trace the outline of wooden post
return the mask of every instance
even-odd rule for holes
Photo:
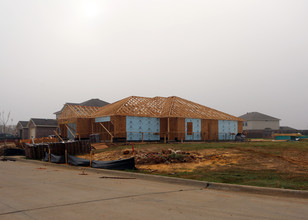
[[[168,118],[168,135],[167,133],[168,137],[168,143],[170,139],[170,118]]]
[[[59,134],[55,131],[54,132],[63,143],[64,141]]]
[[[166,133],[164,136],[164,142],[166,145]]]
[[[92,164],[92,149],[90,152],[90,167]]]
[[[142,131],[142,144],[144,141],[144,133]]]
[[[135,155],[134,146],[132,142],[132,149],[133,155],[135,158]]]
[[[49,157],[49,162],[51,162],[51,152],[50,145],[48,149]]]
[[[65,164],[68,164],[68,160],[67,149],[65,147]]]

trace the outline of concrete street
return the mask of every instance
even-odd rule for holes
[[[90,173],[83,174],[80,170],[72,170],[59,167],[53,167],[36,164],[9,161],[5,162],[0,161],[0,219],[129,219],[144,219],[148,220],[155,219],[271,219],[307,219],[308,213],[308,200],[304,199],[266,196],[235,192],[218,191],[168,183],[162,183],[146,180],[125,178],[118,175]]]

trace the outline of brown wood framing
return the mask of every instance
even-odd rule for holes
[[[65,126],[67,129],[75,139],[76,135],[75,136],[76,132],[75,130],[75,134],[73,133],[67,124],[65,124]]]
[[[69,104],[65,104],[65,105],[61,113],[58,118],[58,120],[68,119],[77,118],[91,118],[94,113],[98,111],[101,107],[85,106],[75,105]]]
[[[185,140],[185,118],[192,118],[201,119],[201,140],[203,141],[212,140],[210,141],[218,140],[218,120],[227,120],[238,121],[238,130],[241,130],[242,119],[225,113],[184,99],[175,96],[169,97],[157,97],[152,98],[131,96],[101,108],[91,115],[95,118],[110,116],[110,122],[103,122],[104,130],[100,130],[97,126],[103,127],[93,121],[92,132],[101,133],[101,139],[106,140],[106,135],[115,138],[125,139],[127,137],[126,130],[126,116],[143,117],[149,117],[160,118],[160,139],[165,140],[176,140],[180,141]],[[192,126],[188,125],[188,134],[193,134]]]
[[[159,97],[149,98],[143,97],[131,96],[116,102],[103,107],[92,115],[93,118],[107,116],[113,116],[117,115],[122,116],[150,117],[165,118],[179,117],[180,118],[192,118],[207,119],[226,120],[243,121],[242,119],[225,113],[190,101],[175,96],[169,97]]]

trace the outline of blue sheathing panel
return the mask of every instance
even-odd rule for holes
[[[193,140],[201,140],[201,119],[186,118],[185,121],[185,138],[186,142],[188,139],[188,141]],[[187,122],[192,122],[193,134],[194,135],[187,135]]]
[[[71,123],[67,124],[67,125],[74,135],[76,135],[76,124],[74,123]],[[74,137],[68,129],[67,130],[67,138],[70,139],[74,139]]]
[[[221,140],[234,140],[235,138],[235,136],[238,132],[238,123],[237,121],[225,120],[219,120],[218,123],[218,139]]]
[[[110,120],[110,116],[104,116],[106,117],[101,117],[95,118],[95,121],[96,123],[101,122],[109,122]]]
[[[128,116],[127,115],[126,120],[127,141],[141,141],[142,139],[142,132],[143,134],[143,140],[146,141],[159,141],[160,139],[160,135],[158,134],[160,131],[160,120],[159,118],[141,117],[136,117]]]

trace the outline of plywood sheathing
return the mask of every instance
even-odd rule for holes
[[[88,138],[91,133],[91,120],[87,118],[78,118],[77,120],[76,127],[76,131],[78,135],[79,136],[81,137],[79,138]]]
[[[202,130],[201,135],[201,140],[204,141],[209,140],[209,133],[208,128],[209,130],[207,120],[203,119],[201,121],[201,132]]]
[[[196,118],[205,119],[228,120],[243,121],[242,119],[196,103],[175,96],[169,97],[156,97],[152,98],[133,96],[131,96],[116,102],[103,107],[99,110],[91,115],[94,117],[98,117],[118,115],[119,116],[137,116],[142,117],[175,118]]]
[[[218,140],[218,120],[206,120],[206,123],[208,127],[208,140]]]
[[[243,131],[243,122],[239,121],[238,122],[238,133],[242,133]]]

